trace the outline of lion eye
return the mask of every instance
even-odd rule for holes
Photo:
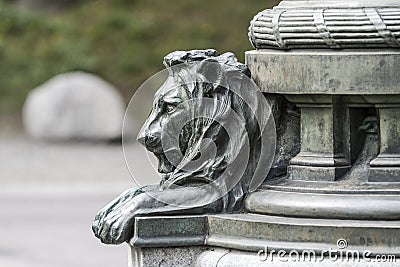
[[[165,106],[165,110],[169,113],[173,111],[175,109],[175,105],[170,104],[166,104]]]

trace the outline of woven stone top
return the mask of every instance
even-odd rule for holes
[[[249,28],[249,38],[253,46],[258,49],[268,48],[281,49],[316,48],[371,48],[400,47],[400,5],[397,0],[397,7],[393,1],[387,1],[373,6],[372,1],[313,1],[284,1],[274,9],[268,9],[261,12],[254,17]],[[331,4],[330,8],[327,4]]]

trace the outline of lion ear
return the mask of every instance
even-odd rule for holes
[[[217,86],[221,84],[223,77],[223,69],[221,65],[217,60],[211,59],[205,59],[207,60],[203,60],[198,70],[199,74],[203,75],[203,78],[204,76],[206,82],[214,85],[214,88],[219,87]]]

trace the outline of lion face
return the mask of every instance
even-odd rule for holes
[[[165,132],[166,126],[167,123],[176,119],[182,117],[182,113],[187,112],[191,108],[185,105],[186,96],[183,90],[179,90],[175,85],[174,79],[171,77],[168,78],[161,88],[156,92],[151,113],[139,133],[138,140],[141,144],[145,146],[147,150],[153,153],[157,158],[159,162],[158,171],[160,173],[166,175],[172,172],[176,167],[167,159],[162,143],[162,138],[171,138],[174,136],[168,136],[171,134],[175,134],[181,132],[181,129],[171,129],[171,133]],[[186,140],[182,140],[183,143]]]

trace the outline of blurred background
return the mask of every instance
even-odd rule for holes
[[[276,5],[280,1],[242,0],[171,0],[0,0],[0,253],[0,265],[9,267],[36,266],[46,267],[127,266],[127,246],[103,246],[91,233],[91,222],[96,212],[124,190],[135,185],[126,168],[119,135],[112,132],[112,127],[119,129],[125,107],[137,88],[152,75],[163,69],[162,60],[165,55],[175,50],[184,50],[214,48],[220,52],[233,51],[243,63],[245,51],[252,49],[247,37],[247,29],[250,21],[259,11]],[[104,99],[115,99],[113,107],[104,105]],[[144,169],[140,178],[146,183],[147,173]],[[82,95],[82,87],[93,88]],[[133,163],[141,166],[141,161]],[[115,122],[110,124],[106,118]],[[91,113],[99,114],[94,118]]]

